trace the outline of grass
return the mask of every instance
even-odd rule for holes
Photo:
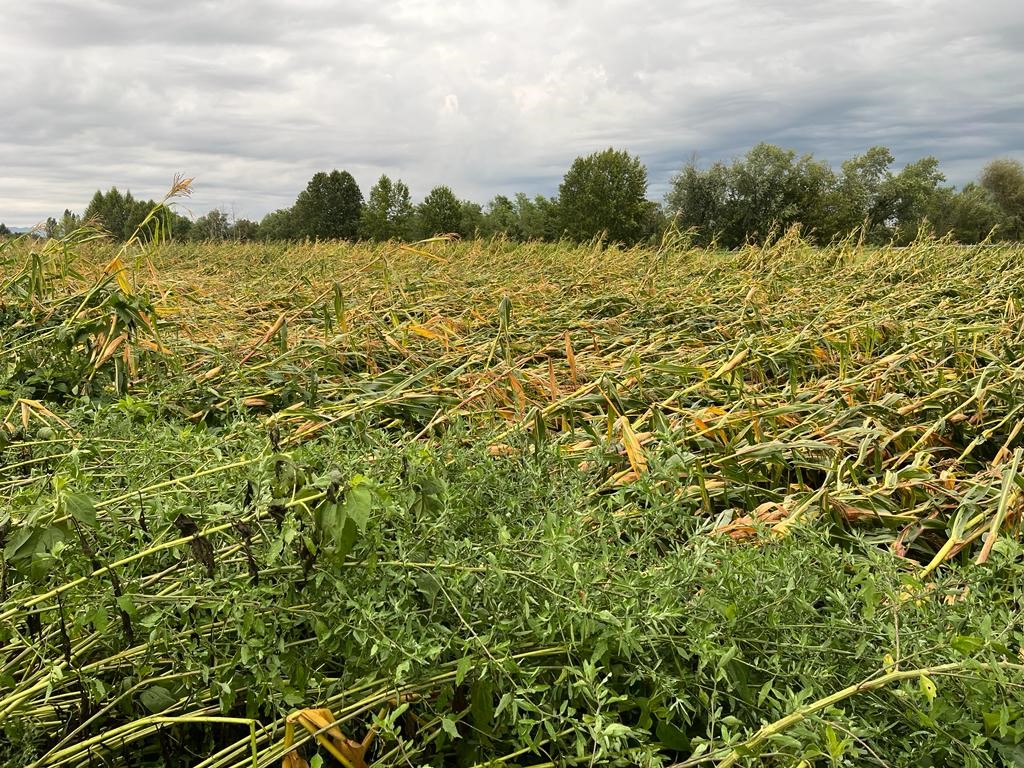
[[[316,743],[303,729],[287,757],[284,717],[304,707],[329,707],[350,739],[377,728],[372,765],[1014,765],[1022,758],[1020,492],[1024,254],[1019,246],[968,248],[926,239],[908,248],[810,247],[793,233],[764,248],[708,253],[671,238],[656,249],[437,240],[415,244],[132,245],[117,252],[87,229],[43,246],[24,240],[0,247],[0,533],[4,550],[0,606],[0,763],[37,766],[108,765],[266,766],[315,759]]]

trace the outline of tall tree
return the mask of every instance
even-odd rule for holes
[[[462,205],[458,198],[449,187],[442,185],[432,189],[420,204],[417,209],[421,234],[425,237],[452,233],[461,234],[462,216]]]
[[[939,188],[931,198],[927,215],[937,235],[943,236],[951,233],[957,241],[966,244],[971,244],[983,241],[996,229],[998,237],[998,228],[1002,220],[1002,213],[988,192],[977,183],[967,183],[959,192],[947,186]]]
[[[515,205],[506,195],[497,195],[488,203],[484,213],[480,229],[481,235],[485,237],[490,237],[498,235],[504,235],[512,239],[523,239],[518,229],[518,218]]]
[[[354,178],[346,171],[335,170],[329,173],[319,172],[312,177],[304,191],[299,194],[292,210],[297,236],[324,239],[353,239],[357,236],[363,205],[362,194]]]
[[[220,241],[228,238],[231,228],[227,214],[217,209],[213,209],[205,215],[197,219],[193,224],[190,230],[189,236],[191,240]]]
[[[945,176],[938,170],[938,159],[928,156],[905,166],[899,173],[889,176],[881,186],[880,197],[886,207],[886,225],[897,242],[908,243],[914,240],[933,206],[933,201],[940,184],[945,180]]]
[[[522,240],[544,240],[553,241],[558,239],[562,233],[559,207],[556,200],[538,194],[532,200],[524,193],[516,193],[515,202]]]
[[[484,234],[485,222],[485,218],[482,206],[480,204],[467,200],[463,200],[460,204],[460,221],[458,231],[463,237],[479,237]]]
[[[410,227],[415,213],[408,186],[400,180],[392,181],[386,174],[381,176],[371,189],[366,203],[362,211],[359,232],[361,237],[373,240],[406,239],[411,237]]]
[[[131,237],[157,204],[153,200],[144,201],[135,199],[130,192],[121,193],[115,186],[106,192],[97,191],[92,198],[83,215],[83,219],[97,221],[115,240],[124,241]],[[140,234],[143,238],[152,237],[159,226],[162,235],[171,232],[178,236],[188,228],[188,220],[164,206],[158,213],[156,219]]]
[[[639,159],[626,152],[610,148],[575,160],[565,175],[559,189],[559,209],[561,224],[566,235],[575,240],[585,240],[601,235],[611,241],[632,244],[642,236],[646,214],[647,170]]]
[[[265,215],[259,224],[258,235],[261,240],[292,240],[298,236],[291,208],[275,210]]]
[[[892,215],[892,203],[883,195],[885,182],[892,177],[890,167],[895,160],[888,147],[876,146],[867,150],[864,154],[852,158],[842,163],[842,175],[839,187],[839,207],[836,218],[836,230],[843,235],[851,233],[859,227],[863,227],[865,235],[872,240],[885,240],[888,236],[886,222]]]
[[[63,214],[58,223],[57,231],[60,237],[66,236],[79,227],[81,222],[80,217],[69,209],[65,209]]]
[[[259,225],[254,221],[246,219],[238,219],[231,227],[229,236],[234,239],[242,242],[246,242],[258,239],[259,235]]]
[[[86,209],[83,218],[95,220],[117,240],[125,240],[129,238],[142,217],[135,221],[135,201],[130,192],[123,194],[114,186],[107,193],[97,190]]]
[[[790,189],[795,153],[767,143],[760,143],[751,149],[743,159],[734,163],[731,169],[731,180],[734,200],[739,209],[737,237],[745,236],[756,242],[763,242],[773,230],[786,228],[800,217]]]
[[[691,162],[674,177],[666,201],[668,211],[681,226],[694,228],[703,244],[715,240],[731,248],[748,241],[761,242],[773,231],[782,231],[795,223],[803,225],[805,235],[822,244],[862,229],[871,242],[884,242],[896,236],[902,243],[913,239],[940,202],[949,209],[947,194],[940,186],[944,180],[936,159],[930,156],[907,165],[898,174],[891,171],[893,156],[886,147],[874,147],[844,163],[841,177],[826,163],[762,142],[728,166],[717,164],[702,172]]]
[[[692,159],[672,180],[670,189],[666,196],[666,207],[668,215],[674,219],[680,228],[695,230],[698,244],[707,245],[722,238],[734,229],[732,218],[734,210],[730,203],[731,180],[728,167],[721,163],[716,163],[705,171],[699,170]]]
[[[1002,224],[1003,235],[1016,240],[1024,239],[1024,166],[1021,162],[1011,159],[998,159],[991,162],[983,169],[980,180],[982,186],[990,195],[1005,217]]]

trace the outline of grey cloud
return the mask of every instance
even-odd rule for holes
[[[552,194],[573,157],[612,145],[638,153],[649,166],[652,197],[664,194],[670,175],[695,153],[701,161],[728,160],[763,139],[836,162],[876,144],[891,146],[900,162],[936,154],[951,182],[964,183],[994,156],[1024,156],[1024,48],[1024,10],[1008,0],[869,0],[823,3],[806,0],[656,0],[646,3],[525,0],[515,5],[470,0],[367,3],[269,0],[205,2],[0,2],[6,21],[0,32],[0,77],[6,110],[0,111],[0,221],[28,225],[68,207],[82,209],[94,189],[114,184],[145,197],[160,195],[177,170],[198,176],[192,210],[234,206],[237,215],[255,218],[291,202],[314,171],[336,167],[351,170],[365,191],[382,171],[405,179],[419,196],[439,182],[482,202],[499,193]]]

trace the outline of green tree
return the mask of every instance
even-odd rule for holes
[[[480,230],[481,235],[485,237],[491,237],[499,235],[504,235],[512,239],[522,239],[518,229],[518,218],[515,204],[506,195],[496,195],[487,205],[483,215]]]
[[[827,162],[815,160],[810,154],[803,156],[796,162],[791,171],[787,193],[789,202],[796,214],[791,221],[796,221],[803,225],[805,234],[820,244],[826,244],[838,235],[843,236],[848,233],[838,231],[835,225],[837,217],[837,192],[839,181],[835,173]]]
[[[260,222],[258,232],[259,238],[263,240],[292,240],[298,237],[297,230],[291,208],[275,210],[265,215]]]
[[[991,195],[981,186],[973,182],[967,184],[960,192],[948,187],[939,188],[932,198],[927,215],[938,235],[952,234],[957,241],[967,244],[973,244],[985,240],[993,230],[997,230],[1002,220],[1002,212],[992,199]]]
[[[527,241],[538,240],[556,241],[562,233],[559,205],[556,200],[537,194],[532,200],[524,193],[516,193],[515,202],[519,220],[520,238]]]
[[[885,179],[880,188],[880,199],[883,203],[886,217],[884,223],[898,243],[908,243],[913,241],[933,208],[934,197],[945,177],[938,169],[938,159],[928,156],[905,166],[900,172]]]
[[[733,197],[739,213],[735,223],[740,229],[733,233],[734,240],[749,239],[755,242],[763,242],[773,230],[784,229],[801,218],[791,188],[795,153],[767,143],[760,143],[751,149],[743,159],[735,162],[730,170]]]
[[[706,246],[721,239],[736,228],[733,223],[734,208],[730,200],[731,184],[729,168],[721,163],[716,163],[704,171],[698,169],[692,160],[672,179],[670,189],[666,196],[666,211],[681,229],[695,229],[697,243]]]
[[[641,241],[653,244],[658,243],[669,226],[669,219],[663,206],[655,201],[646,200],[642,230],[641,232]]]
[[[417,208],[420,232],[425,238],[443,234],[461,233],[462,217],[462,206],[458,198],[450,188],[442,185],[432,189]]]
[[[381,241],[393,239],[410,239],[412,235],[411,228],[415,213],[408,186],[400,180],[393,181],[386,175],[382,175],[371,189],[366,203],[362,211],[359,232],[360,236],[367,239]]]
[[[136,218],[136,202],[130,192],[123,194],[114,186],[107,193],[97,190],[87,207],[83,218],[95,220],[116,240],[127,240],[143,217]]]
[[[838,193],[838,202],[835,220],[835,230],[842,235],[848,234],[863,226],[865,235],[869,240],[878,241],[887,239],[890,235],[885,223],[893,216],[892,201],[885,196],[885,184],[892,176],[890,168],[895,159],[887,147],[877,146],[869,149],[862,155],[856,156],[843,163]]]
[[[193,223],[189,234],[190,240],[205,241],[219,241],[227,239],[230,233],[231,226],[227,214],[217,209],[213,209]]]
[[[836,231],[834,204],[837,179],[828,164],[814,159],[810,154],[797,158],[796,152],[762,142],[727,166],[719,162],[702,172],[692,161],[674,177],[666,199],[667,214],[682,228],[695,229],[698,243],[706,245],[715,241],[732,248],[749,241],[762,242],[773,233],[778,233],[797,223],[801,224],[807,236],[822,242],[830,240]]]
[[[0,237],[5,237],[10,236],[14,233],[3,223],[0,223]]]
[[[246,219],[238,219],[231,227],[229,236],[233,239],[243,242],[255,240],[259,238],[259,224],[253,221]]]
[[[77,229],[81,223],[80,217],[69,209],[65,209],[64,213],[58,223],[57,232],[59,236],[65,236]]]
[[[642,236],[646,214],[647,170],[639,159],[626,152],[610,148],[575,160],[565,175],[559,189],[559,211],[562,228],[567,236],[580,241],[602,236],[613,242],[629,244],[637,242]]]
[[[460,222],[458,232],[464,237],[482,237],[485,220],[483,209],[481,205],[472,201],[465,200],[460,203]]]
[[[122,194],[113,186],[108,192],[97,191],[92,198],[83,215],[83,219],[98,222],[115,240],[124,241],[131,237],[153,209],[157,206],[157,202],[137,200],[128,192]],[[141,234],[142,238],[151,238],[160,230],[161,236],[171,235],[179,237],[188,231],[190,223],[188,219],[175,213],[172,209],[164,206]],[[56,227],[59,232],[66,226],[76,227],[79,221],[66,210],[64,218]]]
[[[991,162],[983,169],[980,179],[981,186],[986,190],[1003,214],[1002,231],[1005,236],[1015,240],[1024,240],[1024,166],[1021,162],[1011,159],[998,159]]]
[[[296,232],[299,237],[326,239],[353,239],[357,236],[363,205],[362,194],[354,178],[346,171],[335,170],[329,173],[319,172],[312,177],[304,191],[300,193],[293,207],[292,212]]]

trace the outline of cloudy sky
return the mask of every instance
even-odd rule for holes
[[[152,0],[0,0],[0,222],[28,226],[68,208],[81,211],[96,188],[129,188],[137,197],[160,197],[177,171],[197,177],[189,208],[198,216],[214,206],[251,219],[289,204],[316,170],[348,169],[366,192],[381,172],[406,179],[417,199],[441,182],[481,203],[498,193],[552,194],[573,157],[610,146],[631,150],[648,164],[652,197],[661,198],[672,173],[694,155],[701,162],[730,159],[763,139],[837,162],[874,144],[886,144],[901,163],[934,153],[952,183],[968,182],[994,156],[1024,157],[1024,7],[1019,0],[636,0],[404,1],[234,0],[182,1]]]

